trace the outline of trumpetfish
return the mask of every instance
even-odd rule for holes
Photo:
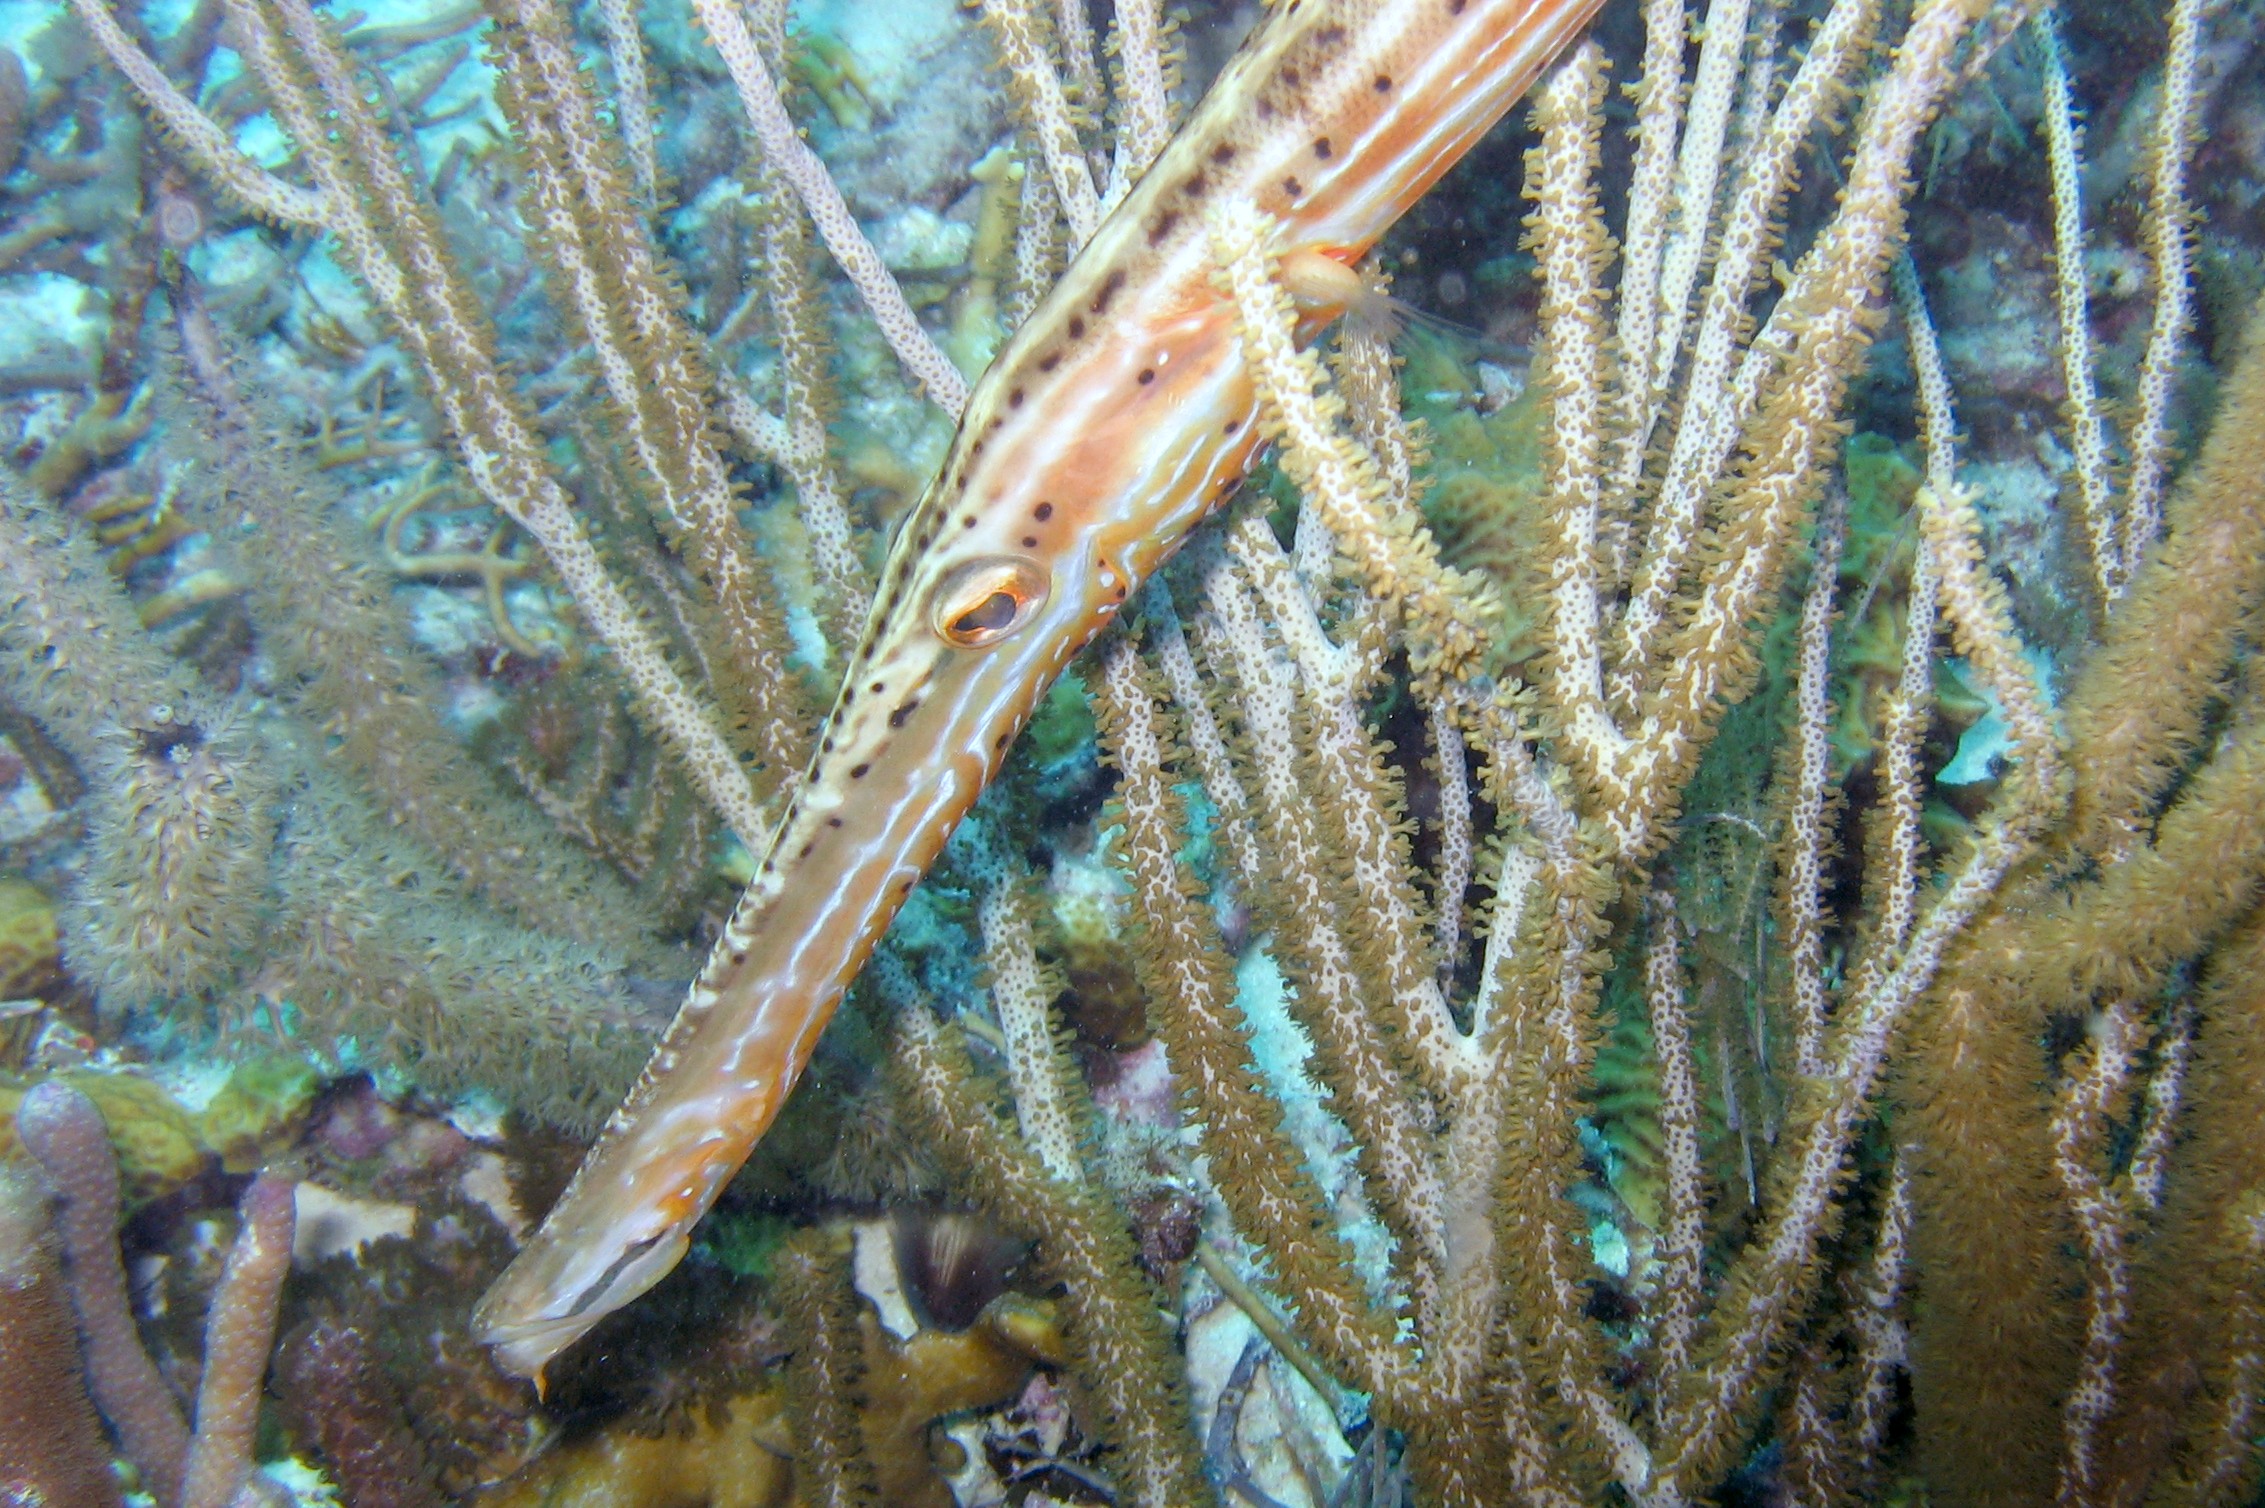
[[[1308,338],[1341,313],[1360,285],[1351,269],[1385,231],[1496,123],[1593,13],[1602,0],[1278,0],[1159,159],[1106,220],[977,383],[943,468],[899,530],[819,744],[753,878],[642,1076],[547,1217],[480,1303],[474,1322],[502,1365],[531,1378],[600,1320],[648,1290],[681,1259],[696,1224],[772,1122],[865,958],[989,780],[1053,679],[1244,476],[1262,442],[1233,307],[1214,286],[1207,219],[1214,205],[1238,197],[1272,217]]]

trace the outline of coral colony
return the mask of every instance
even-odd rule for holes
[[[991,1505],[2253,1504],[2265,1421],[2265,318],[2265,0],[1195,0],[977,0],[496,0],[315,8],[306,0],[9,0],[0,28],[0,1506]]]

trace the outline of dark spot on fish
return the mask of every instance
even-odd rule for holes
[[[1224,165],[1233,161],[1236,155],[1236,148],[1230,143],[1221,143],[1212,150],[1211,159],[1215,164]]]
[[[1277,108],[1270,96],[1262,92],[1257,99],[1256,107],[1260,120],[1270,120],[1277,114]]]
[[[831,828],[837,829],[843,827],[843,819],[838,816],[829,816],[827,820],[827,825]]]
[[[1164,241],[1176,227],[1180,218],[1180,212],[1176,210],[1166,210],[1158,216],[1150,229],[1148,238],[1151,245],[1157,245]]]
[[[1078,316],[1071,316],[1067,322],[1066,328],[1069,338],[1073,340],[1082,339],[1085,333],[1085,324],[1083,318]]]
[[[1312,38],[1315,47],[1324,50],[1334,50],[1345,40],[1346,34],[1345,28],[1334,24],[1317,29]]]
[[[863,778],[869,771],[870,767],[869,763],[860,763],[852,767],[849,773],[851,779],[855,780]]]
[[[995,750],[1002,750],[1006,748],[1011,740],[1011,733],[1002,733],[995,740],[994,744]]]
[[[874,680],[869,687],[869,692],[876,694],[885,689],[885,682],[881,680]]]
[[[1182,193],[1189,198],[1201,199],[1208,191],[1209,185],[1206,175],[1199,171],[1188,178],[1182,186]]]
[[[1464,11],[1468,0],[1449,0],[1448,7],[1449,14],[1460,16]]]
[[[814,839],[802,845],[798,852],[798,859],[807,858],[812,852],[814,848]]]
[[[1300,87],[1302,83],[1302,75],[1298,69],[1294,67],[1285,66],[1280,72],[1278,76],[1283,84],[1293,89]]]
[[[1282,187],[1286,194],[1294,200],[1302,196],[1304,192],[1303,184],[1294,175],[1286,178],[1282,181]]]
[[[1021,543],[1024,548],[1036,548],[1038,541],[1037,536],[1027,535],[1022,537]]]
[[[842,705],[846,707],[853,702],[856,694],[854,685],[846,686],[841,695]]]
[[[1122,268],[1112,270],[1089,305],[1090,312],[1097,316],[1103,313],[1125,280],[1126,274]]]
[[[1373,81],[1373,87],[1377,93],[1382,94],[1390,92],[1394,86],[1393,81],[1388,75],[1378,74]]]
[[[1238,416],[1229,418],[1223,426],[1223,433],[1230,436],[1238,432],[1243,420]]]
[[[1050,518],[1053,512],[1053,505],[1049,502],[1040,502],[1033,511],[1033,517],[1042,522]]]
[[[901,729],[920,705],[917,701],[910,701],[895,709],[889,716],[888,722],[892,729]]]
[[[828,738],[823,741],[821,752],[828,753],[834,752],[835,744],[835,740]]]
[[[963,529],[972,528],[977,524],[977,516],[973,514],[963,516],[961,522]]]
[[[744,964],[748,956],[745,950],[737,950],[731,956],[731,962],[734,967]],[[770,870],[770,865],[766,865],[766,872]]]
[[[986,437],[982,435],[977,435],[971,439],[968,448],[968,456],[970,460],[980,456],[984,447]],[[927,536],[923,534],[923,543]]]
[[[1127,595],[1127,588],[1125,584],[1120,582],[1115,589],[1115,598],[1120,601],[1124,600]]]
[[[1316,139],[1313,145],[1314,156],[1321,160],[1328,160],[1332,154],[1332,145],[1329,137],[1321,137]]]
[[[1043,372],[1051,372],[1059,363],[1062,354],[1058,351],[1051,351],[1041,357],[1038,363],[1039,369]]]
[[[1009,408],[1018,408],[1024,403],[1025,395],[1023,388],[1018,387],[1011,390],[1008,398]]]
[[[1137,375],[1137,382],[1141,385],[1147,385],[1153,382],[1155,375],[1153,369],[1144,369]]]

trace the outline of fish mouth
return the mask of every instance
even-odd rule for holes
[[[521,1252],[522,1259],[534,1251],[537,1264],[525,1270],[516,1261],[475,1308],[471,1322],[475,1334],[502,1369],[533,1382],[541,1394],[546,1366],[608,1316],[644,1292],[673,1269],[690,1243],[683,1231],[663,1231],[632,1245],[594,1281],[560,1291],[550,1304],[528,1315],[515,1312],[525,1301],[524,1291],[531,1285],[540,1293],[542,1260],[549,1252],[532,1244]]]
[[[544,1372],[548,1364],[595,1326],[601,1314],[579,1315],[564,1319],[493,1321],[484,1318],[485,1305],[474,1317],[474,1332],[502,1370],[532,1382],[540,1396],[545,1390]]]

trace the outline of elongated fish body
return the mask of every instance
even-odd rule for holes
[[[1602,0],[1280,0],[1149,174],[1108,219],[978,384],[944,469],[902,528],[820,745],[762,865],[641,1079],[539,1230],[484,1299],[475,1321],[502,1364],[531,1377],[600,1319],[638,1297],[681,1259],[693,1227],[772,1121],[870,950],[1001,762],[1051,681],[1246,473],[1260,439],[1232,311],[1212,285],[1206,218],[1225,196],[1250,200],[1281,223],[1281,249],[1351,264],[1503,115]]]

